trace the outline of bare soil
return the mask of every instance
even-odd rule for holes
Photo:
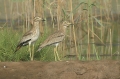
[[[120,61],[107,60],[104,60],[100,61],[65,61],[49,62],[34,61],[30,62],[0,62],[0,79],[120,79]]]

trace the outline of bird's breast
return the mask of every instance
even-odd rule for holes
[[[32,36],[32,40],[33,42],[37,40],[39,36],[40,33],[38,29],[36,29],[36,32],[35,30]]]

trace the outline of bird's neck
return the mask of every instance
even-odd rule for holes
[[[62,31],[64,32],[62,33],[66,33],[66,27],[64,26],[60,26],[62,27],[61,30]]]
[[[41,24],[37,21],[38,22],[34,22],[34,27],[37,29],[39,29],[39,24]]]

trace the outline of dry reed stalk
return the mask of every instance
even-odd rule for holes
[[[35,12],[36,10],[35,16],[38,16],[43,17],[44,12],[43,14],[44,10],[43,12],[43,0],[35,0],[35,6],[34,4]],[[40,32],[42,36],[44,32],[44,26],[43,28],[42,23],[40,23]]]
[[[86,5],[88,10],[87,15],[87,28],[88,38],[87,36],[88,40],[87,51],[87,60],[90,60],[90,38],[89,40],[90,36],[90,32],[89,31],[90,27],[89,23],[90,25],[90,20],[89,16],[90,12],[89,7],[89,2],[90,4],[89,0],[88,0],[88,4]]]
[[[76,55],[78,60],[79,60],[79,56],[77,46],[76,39],[75,28],[73,24],[73,35],[75,47]],[[72,0],[70,0],[70,7],[71,13],[73,10],[72,5],[73,7],[72,2]],[[73,13],[72,12],[71,14],[71,20],[74,25]]]
[[[44,6],[46,7],[44,8],[45,10],[48,9],[49,12],[48,13],[50,13],[51,21],[52,22],[52,26],[54,28],[55,24],[54,24],[54,17],[56,12],[54,12],[55,10],[54,10],[53,6],[54,7],[55,4],[55,1],[53,1],[48,3],[47,1],[42,2],[44,3]],[[47,15],[46,17],[48,17]],[[45,8],[47,8],[45,9]],[[46,6],[47,5],[47,6]],[[55,6],[56,7],[56,6]]]
[[[106,15],[107,22],[108,24],[111,19],[110,16],[112,16],[111,9],[111,0],[107,0],[109,1],[104,1],[104,2],[106,13],[107,17]],[[109,32],[109,36],[108,39],[110,43],[110,46],[109,46],[107,54],[109,54],[110,53],[112,57],[112,40],[111,33],[111,29],[107,32]],[[113,18],[112,19],[113,21]]]
[[[54,9],[50,7],[55,4],[55,1],[53,1],[52,3],[51,1],[49,8],[47,9],[49,9],[52,22],[53,29],[54,28],[55,28],[54,20],[55,12],[51,11]]]
[[[93,16],[92,8],[96,8],[92,6],[88,8],[90,8],[90,14],[91,18],[90,16],[91,27],[91,31],[92,31],[91,35],[90,39],[91,37],[91,42],[94,43],[95,43],[94,34],[95,33],[94,30],[93,20],[92,16]],[[96,48],[95,50],[95,45],[93,43],[91,49],[92,47],[92,54],[97,53],[95,52]]]
[[[119,14],[119,6],[120,6],[118,1],[120,0],[116,0],[117,14],[118,12]],[[119,29],[116,31],[118,31],[117,35],[118,33],[118,40],[117,38],[118,42],[120,40],[120,36],[119,33],[120,35],[119,26],[115,27]],[[118,14],[117,17],[118,18],[117,23],[118,24],[120,19],[120,15]],[[120,45],[118,45],[117,50],[120,51]]]
[[[105,28],[101,27],[100,38],[103,42],[104,41],[103,38],[104,40],[103,34],[104,36],[104,29]],[[100,8],[100,20],[102,24],[103,22],[102,17],[103,15],[102,8]],[[101,52],[103,55],[104,53],[104,49],[102,45],[100,53]],[[102,0],[100,0],[100,5],[102,5]]]
[[[10,6],[10,15],[11,17],[13,13],[12,8],[13,10],[13,2],[12,2],[9,0]],[[13,27],[12,22],[11,23],[11,27]],[[13,17],[11,19],[13,22]]]
[[[19,11],[19,3],[17,1],[16,4],[17,10],[16,10],[18,14],[20,14]],[[18,25],[16,26],[19,26],[19,18],[17,19],[17,23]]]
[[[26,1],[24,2],[25,6],[25,31],[26,33],[29,29],[28,24],[28,18],[27,20],[28,16],[27,12],[28,10],[28,1]]]
[[[78,36],[78,39],[80,39],[80,41],[78,41],[78,44],[82,44],[84,42],[81,40],[81,37],[82,37],[82,30],[81,30],[81,20],[79,20],[79,22],[80,24],[79,24],[79,30],[81,30],[81,31],[79,31],[79,36]],[[79,59],[81,59],[82,58],[82,50],[83,50],[83,46],[82,45],[79,45],[79,48],[78,48],[79,49],[78,51],[79,51]],[[83,13],[81,12],[82,11],[82,6],[79,9],[81,13]],[[79,19],[81,19],[82,17],[81,14],[79,12],[80,16]],[[80,48],[80,49],[79,48]]]
[[[112,39],[111,28],[109,29],[110,33],[110,52],[112,58]]]
[[[6,25],[8,22],[8,18],[6,5],[6,0],[4,0],[4,4],[6,17]]]
[[[25,3],[26,2],[22,1],[22,12],[26,13],[25,12]],[[25,27],[26,29],[25,24],[25,23],[23,21],[23,30],[24,34],[26,31]],[[24,19],[25,19],[25,17],[21,18]]]
[[[103,0],[103,3],[105,7],[105,11],[102,11],[107,15],[105,16],[108,23],[110,20],[110,2],[109,4],[110,0]]]
[[[36,7],[35,9],[36,3],[35,5],[35,0],[34,0],[33,5],[34,6],[33,9],[33,17],[35,17],[36,13],[35,15],[36,11],[35,13]]]
[[[112,0],[109,0],[109,4],[110,14],[111,20],[114,21],[114,17],[112,9]]]
[[[117,13],[119,13],[119,5],[120,7],[118,0],[116,0],[116,1]],[[117,15],[119,21],[120,15]]]
[[[61,12],[61,0],[57,0],[57,10],[56,8],[57,12],[57,21],[58,31],[60,28],[60,24]]]

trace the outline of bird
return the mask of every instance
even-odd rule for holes
[[[14,53],[18,51],[21,47],[29,45],[30,58],[32,62],[34,54],[33,49],[31,52],[31,45],[32,43],[34,49],[34,42],[38,39],[40,34],[39,25],[40,21],[46,21],[44,19],[38,16],[35,16],[33,20],[33,27],[27,32],[23,35],[16,48],[14,52]]]
[[[55,61],[57,61],[57,56],[58,58],[58,60],[61,61],[57,51],[58,46],[61,41],[62,43],[62,41],[65,37],[66,28],[70,25],[71,25],[73,24],[67,21],[64,21],[61,26],[62,28],[51,35],[41,44],[36,52],[40,51],[41,49],[47,46],[51,45],[55,45],[54,51]]]

